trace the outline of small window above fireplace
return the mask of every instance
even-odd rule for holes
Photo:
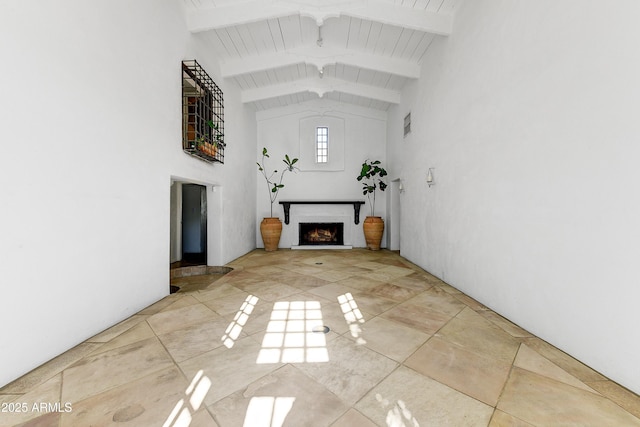
[[[327,163],[328,159],[329,129],[325,126],[321,126],[316,128],[316,163]]]
[[[345,171],[345,119],[340,117],[334,117],[330,115],[314,115],[299,119],[299,161],[298,166],[301,171],[321,171],[326,172],[341,171]]]

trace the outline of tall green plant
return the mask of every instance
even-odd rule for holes
[[[371,161],[367,160],[362,165],[360,174],[357,178],[358,181],[362,181],[363,187],[363,195],[367,195],[371,211],[371,216],[375,216],[375,208],[376,190],[384,191],[388,185],[381,179],[388,174],[385,169],[380,166],[381,162],[377,160]]]
[[[262,155],[262,161],[257,163],[258,169],[265,178],[267,187],[269,192],[269,196],[271,205],[270,216],[273,217],[273,204],[277,198],[279,191],[285,186],[282,183],[285,172],[292,172],[299,169],[293,165],[298,162],[298,158],[291,159],[286,153],[283,161],[286,166],[281,173],[278,182],[272,178],[277,175],[278,171],[274,170],[270,175],[267,175],[265,164],[265,158],[269,158],[269,156],[266,148],[263,148]]]

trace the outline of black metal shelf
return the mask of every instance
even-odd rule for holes
[[[289,224],[290,215],[290,206],[293,204],[348,204],[353,205],[354,209],[354,222],[357,226],[359,223],[360,206],[366,203],[363,201],[347,201],[341,200],[325,201],[327,200],[313,201],[308,200],[306,201],[280,201],[279,204],[283,205],[285,217],[285,224]]]

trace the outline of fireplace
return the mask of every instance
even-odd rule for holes
[[[312,223],[299,223],[299,246],[312,245],[336,245],[340,246],[344,245],[344,223]]]

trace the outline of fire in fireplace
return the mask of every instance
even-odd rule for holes
[[[344,223],[299,223],[299,245],[344,245]]]

